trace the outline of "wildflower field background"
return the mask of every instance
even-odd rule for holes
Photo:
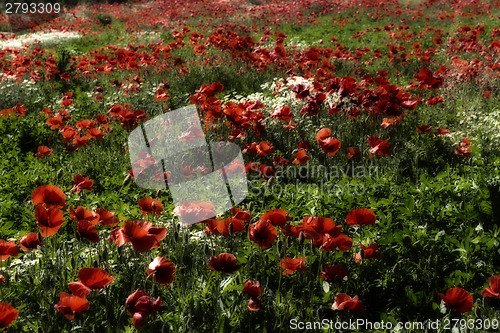
[[[4,5],[0,19],[0,324],[10,332],[127,332],[137,330],[152,332],[287,332],[292,320],[303,322],[364,320],[391,323],[449,321],[456,331],[498,331],[500,310],[500,1],[477,0],[380,1],[314,0],[184,1],[186,0],[97,3],[61,2],[61,12],[53,15],[6,15]],[[155,162],[150,155],[132,166],[127,141],[131,131],[156,116],[194,103],[197,108],[207,140],[235,142],[242,149],[245,165],[234,165],[233,171],[246,171],[249,187],[247,199],[222,216],[213,216],[211,206],[197,201],[174,206],[169,190],[146,190],[136,185],[133,174]],[[185,177],[194,176],[212,171],[194,161],[180,166]],[[179,219],[204,218],[203,222],[185,226]],[[178,139],[187,140],[199,134],[187,132]],[[409,326],[398,331],[419,332],[421,328]]]

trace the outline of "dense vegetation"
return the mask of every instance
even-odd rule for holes
[[[293,320],[299,322],[364,320],[389,323],[465,319],[471,330],[482,331],[487,318],[492,328],[499,316],[500,128],[499,76],[500,64],[499,1],[247,1],[186,1],[181,0],[66,6],[57,17],[30,23],[0,15],[0,30],[17,33],[0,33],[0,275],[0,325],[13,332],[110,331],[150,331],[201,332],[289,331]],[[138,172],[129,157],[128,137],[133,129],[162,114],[192,104],[196,105],[207,141],[230,141],[241,146],[248,180],[248,198],[224,215],[212,216],[206,206],[174,205],[170,190],[142,189],[133,181]],[[207,172],[198,164],[183,165],[186,174],[194,177]],[[207,220],[187,226],[179,221],[193,214]]]

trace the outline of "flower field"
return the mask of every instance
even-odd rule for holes
[[[0,317],[0,327],[11,332],[284,332],[296,330],[399,332],[496,332],[500,326],[500,1],[490,0],[323,0],[172,1],[62,2],[60,14],[28,18],[0,13]],[[186,185],[213,175],[222,177],[231,195],[231,205],[222,210],[208,199],[215,195],[208,185],[192,188]],[[201,150],[187,154],[183,147],[201,141],[214,162],[229,147],[238,148],[240,156],[218,170],[203,160]],[[246,184],[237,201],[232,175],[243,175]],[[174,118],[180,110],[194,110],[196,121]],[[166,151],[183,153],[170,159],[158,155]],[[133,141],[139,132],[143,141]],[[195,199],[180,200],[181,194]]]

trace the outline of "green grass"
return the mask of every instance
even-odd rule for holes
[[[182,58],[188,71],[182,76],[169,59],[158,62],[172,66],[164,71],[150,66],[64,81],[43,79],[35,84],[13,83],[7,88],[0,86],[0,110],[23,103],[28,111],[25,117],[0,117],[0,239],[17,239],[38,229],[30,193],[40,185],[53,184],[65,191],[68,207],[105,208],[116,213],[122,221],[147,219],[157,226],[165,226],[169,232],[159,248],[137,254],[129,245],[119,247],[106,241],[111,230],[99,226],[101,240],[94,245],[80,236],[67,210],[64,214],[65,223],[55,236],[43,239],[43,248],[1,261],[0,270],[7,282],[0,287],[0,302],[7,302],[19,310],[19,317],[8,330],[14,332],[133,331],[132,319],[125,307],[125,299],[138,288],[162,299],[162,310],[149,316],[144,331],[203,332],[262,332],[289,331],[290,320],[309,321],[321,320],[346,321],[361,318],[395,322],[453,319],[499,318],[499,301],[480,296],[491,276],[499,273],[500,148],[496,142],[493,116],[500,106],[495,81],[485,83],[448,81],[440,90],[409,90],[425,102],[430,96],[443,95],[445,102],[432,106],[423,103],[403,117],[401,125],[386,129],[379,128],[382,119],[363,115],[354,121],[342,113],[332,117],[325,106],[318,117],[295,115],[300,130],[288,133],[275,118],[264,120],[268,132],[257,137],[249,127],[244,143],[268,141],[276,147],[276,154],[291,160],[300,140],[309,141],[310,166],[373,168],[377,173],[363,177],[340,175],[328,179],[274,178],[270,180],[251,178],[254,189],[240,207],[251,212],[254,223],[265,211],[282,207],[291,217],[290,223],[297,226],[305,216],[330,216],[354,242],[353,248],[347,252],[319,250],[306,239],[280,236],[266,251],[248,239],[246,230],[228,237],[204,235],[205,224],[179,228],[170,192],[140,189],[128,175],[131,168],[126,146],[129,131],[113,120],[110,133],[73,153],[65,150],[57,130],[50,130],[41,111],[46,106],[57,112],[64,92],[73,91],[73,104],[68,108],[72,126],[80,119],[108,113],[109,106],[117,103],[145,111],[149,118],[189,104],[189,98],[202,84],[221,83],[225,86],[218,98],[256,93],[273,97],[261,84],[287,76],[286,71],[272,66],[261,72],[248,60],[235,58],[235,54],[209,46],[205,55],[195,55],[186,35],[186,46],[171,51],[172,58]],[[406,65],[389,63],[387,43],[405,46],[408,54],[415,40],[393,41],[382,28],[392,23],[411,26],[406,32],[419,33],[429,26],[455,37],[456,28],[483,22],[486,31],[479,39],[488,46],[496,20],[486,15],[476,18],[457,17],[454,22],[422,19],[400,23],[390,16],[375,20],[364,14],[370,9],[364,9],[343,28],[333,22],[331,13],[318,18],[319,24],[273,26],[271,30],[285,32],[287,52],[291,52],[289,40],[304,42],[308,46],[337,49],[331,36],[352,52],[367,46],[371,51],[359,61],[331,58],[336,77],[351,76],[360,81],[365,73],[376,77],[379,70],[387,70],[389,83],[405,88],[424,65],[434,70],[452,63],[444,45],[429,65],[413,57]],[[99,34],[64,43],[46,51],[54,54],[59,70],[78,74],[71,57],[91,57],[94,50],[110,55],[107,45],[136,46],[144,42],[140,37],[132,41],[124,23],[112,17],[109,30],[96,24]],[[89,295],[90,307],[70,321],[54,309],[61,291],[68,292],[67,283],[76,281],[79,268],[102,267],[116,278],[110,286]],[[474,311],[461,315],[449,310],[437,295],[457,285],[474,295]],[[146,269],[155,256],[165,256],[177,266],[173,285],[161,286],[147,278]],[[243,268],[232,274],[217,273],[207,267],[209,257],[223,252],[233,253]],[[363,316],[331,309],[336,294],[358,295],[368,310]],[[343,144],[336,156],[326,157],[316,144],[316,132],[326,126]],[[374,210],[378,222],[373,226],[351,227],[344,222],[349,210],[362,207]],[[265,308],[257,312],[247,311],[248,298],[243,291],[243,284],[250,279],[260,282],[263,292],[260,299]],[[349,268],[349,279],[341,283],[328,283],[320,277],[325,264],[342,264]],[[307,257],[307,271],[284,277],[277,263],[284,257]],[[389,140],[392,155],[368,157],[367,138],[373,134]],[[150,196],[163,202],[163,215],[143,217],[137,200]],[[378,243],[383,259],[354,262],[352,256],[369,243]],[[115,79],[129,84],[136,75],[144,79],[139,94],[126,94],[111,84]],[[95,181],[93,191],[73,194],[73,174],[81,174]],[[205,131],[211,141],[226,140],[230,129],[222,119]],[[471,157],[456,156],[454,149],[463,137],[472,139]],[[482,128],[456,116],[471,113],[492,121]],[[169,81],[167,102],[154,101],[154,92],[160,83]],[[432,31],[417,39],[424,50],[434,46]],[[347,160],[346,147],[358,147],[363,155],[361,160]],[[48,145],[54,152],[46,158],[34,157],[39,145]],[[271,165],[274,157],[245,157],[245,161]],[[431,132],[440,127],[451,129],[451,136],[436,136]],[[430,133],[423,134],[414,130],[421,124],[433,125]],[[169,31],[160,32],[164,45],[174,41]],[[103,102],[93,101],[96,88],[103,88]],[[384,57],[366,64],[378,47]],[[314,190],[321,182],[334,190],[319,192]],[[354,40],[352,35],[371,27],[372,31]],[[460,55],[462,59],[485,58],[473,53]],[[441,7],[435,6],[424,12],[435,16]],[[492,92],[489,100],[481,96],[488,85]],[[256,43],[262,34],[251,34]],[[347,11],[341,16],[350,17],[353,11]],[[290,191],[278,191],[289,186]]]

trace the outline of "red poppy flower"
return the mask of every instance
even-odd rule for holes
[[[335,155],[340,148],[341,146],[341,142],[337,139],[330,137],[332,131],[328,128],[322,128],[322,129],[318,131],[316,135],[316,139],[319,145],[323,152],[329,156],[331,156]]]
[[[53,130],[61,127],[64,126],[64,123],[61,116],[59,115],[57,115],[55,116],[46,120],[46,124]]]
[[[91,291],[92,290],[80,281],[76,281],[78,282],[74,282],[68,283],[68,287],[72,293],[76,296],[80,297],[85,298],[90,294]]]
[[[444,100],[443,96],[439,95],[439,96],[430,97],[427,101],[426,104],[429,105],[434,105],[444,101]]]
[[[416,108],[419,102],[419,100],[417,99],[408,99],[401,102],[401,106],[407,109],[412,110]]]
[[[352,248],[353,240],[349,237],[344,234],[339,234],[338,236],[334,237],[329,234],[325,234],[323,238],[322,239],[323,242],[320,248],[326,251],[331,251],[337,249],[341,251],[348,251]]]
[[[332,306],[332,310],[346,310],[355,312],[359,314],[361,314],[365,312],[365,307],[363,303],[359,300],[357,295],[352,298],[346,294],[340,293],[336,294],[336,299]]]
[[[274,111],[271,115],[271,118],[276,118],[283,121],[289,121],[292,119],[293,115],[290,110],[290,107],[288,106],[280,106],[279,108]]]
[[[219,232],[217,229],[218,221],[215,219],[209,219],[204,221],[204,223],[206,223],[205,233],[208,235],[217,234],[219,234]]]
[[[89,128],[93,128],[95,125],[95,121],[87,119],[83,119],[79,121],[78,121],[75,126],[79,129]]]
[[[294,258],[284,257],[279,264],[280,268],[284,269],[283,275],[287,275],[295,273],[298,270],[304,272],[308,270],[305,266],[306,257],[302,257]]]
[[[123,245],[129,241],[124,235],[121,228],[118,227],[118,228],[113,229],[110,234],[108,239],[110,243],[116,243],[118,246],[119,247]]]
[[[114,227],[115,226],[120,222],[119,218],[112,213],[107,210],[103,208],[99,208],[95,210],[98,215],[99,215],[99,219],[98,223],[104,226]]]
[[[272,167],[265,164],[262,164],[259,170],[261,175],[263,179],[267,180],[272,178],[275,174],[275,170]]]
[[[48,208],[45,208],[41,206],[36,206],[34,214],[37,221],[37,225],[41,228],[40,232],[42,237],[47,237],[56,234],[64,222],[63,217],[63,213],[60,209],[52,207]]]
[[[281,230],[286,236],[293,237],[298,237],[300,233],[303,229],[303,227],[302,225],[296,226],[286,225],[285,228],[281,228]]]
[[[156,101],[163,101],[168,99],[169,97],[169,96],[165,90],[161,88],[158,88],[154,97]]]
[[[14,257],[18,255],[18,248],[15,242],[16,241],[7,241],[0,239],[0,261],[6,260],[7,259],[12,256]]]
[[[374,243],[372,244],[371,244],[367,247],[363,245],[361,245],[363,252],[363,258],[366,259],[381,259],[382,255],[381,254],[378,250],[378,244]]]
[[[220,253],[217,257],[213,256],[209,259],[208,266],[210,269],[221,272],[230,273],[237,271],[241,266],[237,262],[236,258],[233,254],[227,253]]]
[[[111,240],[115,242],[120,246],[128,242],[132,243],[133,248],[138,252],[145,252],[153,248],[159,247],[159,242],[165,237],[167,232],[165,227],[152,227],[151,223],[146,221],[125,221],[123,228],[115,230],[112,235]]]
[[[353,147],[348,147],[348,153],[347,155],[348,159],[354,158],[359,159],[361,158],[361,154],[357,148]]]
[[[207,219],[215,217],[214,207],[212,203],[206,202],[191,202],[183,201],[173,210],[173,214],[180,216],[181,220],[187,224],[191,224],[206,220]]]
[[[327,281],[340,282],[342,282],[347,275],[348,275],[348,271],[346,267],[341,264],[337,264],[339,265],[325,265],[325,270],[321,272],[321,276]]]
[[[439,297],[441,297],[446,305],[452,310],[457,312],[464,313],[470,312],[472,310],[473,302],[473,296],[467,291],[459,287],[455,287],[447,290],[445,295],[438,293]]]
[[[428,125],[421,125],[417,127],[416,128],[416,129],[418,132],[425,133],[429,132],[432,128],[432,126]]]
[[[400,122],[400,118],[398,117],[391,117],[393,118],[383,118],[383,122],[380,125],[381,128],[395,127],[395,126],[398,122],[398,118]]]
[[[291,92],[295,92],[295,98],[300,99],[305,99],[310,93],[309,89],[307,89],[304,85],[300,84],[299,84],[293,88]]]
[[[138,329],[144,326],[147,316],[159,310],[161,306],[161,301],[160,296],[154,301],[146,292],[139,290],[137,290],[127,298],[126,303],[126,307],[133,319],[134,328]]]
[[[454,151],[456,155],[470,156],[471,154],[471,152],[469,150],[471,143],[467,138],[462,139],[462,142],[460,142],[459,146],[456,147]]]
[[[224,237],[228,237],[230,235],[230,231],[231,229],[233,234],[245,230],[245,225],[244,227],[243,221],[240,220],[235,218],[225,218],[227,219],[217,220],[212,220],[208,223],[212,223],[214,228],[212,228],[212,233],[223,235]]]
[[[287,215],[286,211],[282,209],[275,209],[265,212],[260,219],[261,220],[265,221],[269,221],[271,224],[281,226],[285,226],[288,220],[290,220],[291,216]]]
[[[260,284],[261,283],[250,280],[248,280],[244,285],[243,290],[245,293],[251,297],[259,297],[261,294],[261,289]]]
[[[251,298],[248,303],[247,308],[250,311],[258,311],[264,308],[263,307],[263,306],[259,299],[255,298],[256,297],[251,297]]]
[[[343,228],[334,224],[336,223],[332,219],[324,217],[315,217],[307,216],[303,218],[303,223],[304,229],[312,229],[320,234],[329,234],[334,237],[338,236]]]
[[[287,125],[283,125],[283,128],[288,131],[292,131],[296,129],[297,123],[292,123],[292,121],[291,119]]]
[[[53,185],[43,185],[38,187],[33,191],[31,199],[34,205],[38,205],[55,206],[61,208],[65,208],[65,203],[66,197],[62,190],[58,187]]]
[[[149,265],[149,269],[146,270],[146,272],[150,278],[152,278],[161,285],[167,285],[171,284],[174,278],[175,272],[175,265],[167,259],[163,257],[156,257]]]
[[[88,177],[84,177],[78,174],[75,174],[73,178],[75,184],[71,190],[75,193],[79,193],[81,190],[85,190],[92,191],[92,186],[93,188],[94,181],[89,179]]]
[[[70,213],[69,211],[70,218],[72,218],[75,222],[84,221],[84,220],[89,222],[90,224],[94,225],[98,222],[100,217],[97,213],[79,206],[75,209],[74,210],[71,206],[70,209]]]
[[[277,236],[277,232],[274,226],[267,220],[262,220],[262,219],[253,225],[250,225],[248,230],[249,238],[263,248],[267,248],[276,240]]]
[[[93,224],[87,220],[79,220],[77,224],[77,230],[78,234],[93,243],[97,243],[99,240],[99,235],[97,229],[95,228],[95,224]]]
[[[75,313],[80,313],[86,309],[90,305],[87,299],[77,296],[68,294],[64,292],[60,292],[60,299],[59,303],[54,306],[55,310],[61,312],[69,320],[73,319]]]
[[[449,129],[439,128],[433,133],[436,135],[442,135],[450,133],[450,130]]]
[[[345,220],[348,225],[363,225],[374,224],[376,220],[376,216],[374,212],[372,210],[364,208],[360,208],[352,210],[347,214],[347,215]]]
[[[67,92],[62,98],[60,102],[61,104],[61,106],[65,106],[66,107],[72,104],[73,102],[72,96],[72,92]]]
[[[378,155],[386,156],[390,154],[390,148],[387,142],[388,142],[389,139],[383,140],[376,136],[372,136],[368,138],[368,144],[372,147],[370,150],[370,158],[373,153],[377,154]]]
[[[231,209],[231,213],[233,214],[233,218],[235,218],[244,222],[250,222],[251,218],[251,216],[249,213],[249,211],[243,211],[243,210],[239,208],[234,207],[232,208]]]
[[[102,114],[98,114],[100,115],[96,115],[96,121],[100,124],[104,126],[107,126],[109,124],[109,120],[106,115]]]
[[[265,157],[266,156],[270,155],[274,150],[274,146],[268,142],[264,141],[263,141],[256,145],[256,149],[257,155]]]
[[[144,216],[145,216],[149,213],[155,214],[156,215],[160,215],[162,212],[162,203],[159,201],[155,199],[149,198],[141,198],[138,203],[142,211],[143,215]]]
[[[107,285],[116,278],[108,275],[110,274],[105,270],[100,268],[83,268],[78,271],[78,276],[81,282],[90,289],[97,290],[102,288]]]
[[[489,279],[489,288],[485,288],[482,292],[483,297],[492,297],[500,299],[500,275],[495,275],[497,276],[491,276]]]
[[[10,325],[18,316],[18,310],[13,307],[9,304],[5,303],[0,303],[0,328],[4,328]]]
[[[39,146],[37,149],[38,152],[34,155],[39,158],[49,156],[53,151],[53,150],[46,146]]]
[[[100,140],[104,137],[104,133],[101,129],[97,128],[89,128],[91,129],[87,129],[85,133],[87,137],[92,138],[96,140]]]
[[[425,67],[423,67],[415,76],[420,83],[423,88],[427,88],[436,89],[440,87],[443,83],[444,81],[442,77],[435,76],[429,68]]]
[[[39,239],[37,233],[31,232],[24,236],[19,240],[20,247],[25,251],[29,251],[37,249],[42,246],[42,244]]]
[[[300,149],[295,153],[292,155],[296,158],[291,162],[294,164],[306,164],[309,160],[310,158],[307,154],[306,150],[302,149]]]

